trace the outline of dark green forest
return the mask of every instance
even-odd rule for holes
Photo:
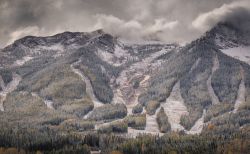
[[[182,132],[176,132],[168,133],[163,136],[141,135],[134,138],[124,135],[119,135],[111,133],[106,134],[93,132],[83,133],[79,133],[65,132],[62,134],[47,128],[42,129],[39,130],[35,128],[23,128],[20,126],[15,129],[7,129],[7,127],[1,126],[0,137],[0,153],[8,154],[23,153],[51,153],[55,154],[60,153],[73,153],[90,154],[91,151],[100,151],[100,153],[105,154],[111,153],[112,154],[173,154],[183,153],[192,154],[202,154],[204,153],[209,154],[213,153],[226,154],[236,153],[243,154],[249,153],[250,149],[250,131],[249,127],[246,127],[240,131],[236,131],[231,133],[227,133],[227,135],[217,135],[213,133],[214,125],[208,125],[201,135],[186,135]]]

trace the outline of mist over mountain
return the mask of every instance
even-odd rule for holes
[[[44,36],[53,35],[67,31],[93,31],[97,29],[103,29],[110,34],[132,40],[137,40],[153,39],[162,41],[168,43],[188,43],[200,37],[201,35],[214,26],[220,21],[224,21],[229,16],[245,17],[244,12],[249,10],[249,1],[247,0],[197,0],[158,0],[157,2],[150,0],[141,0],[129,1],[117,0],[114,2],[110,0],[100,1],[102,0],[75,0],[71,1],[63,0],[58,0],[54,1],[48,0],[43,1],[21,0],[1,0],[0,5],[1,10],[0,15],[1,26],[0,34],[1,38],[0,43],[1,48],[12,43],[18,39],[28,35]]]

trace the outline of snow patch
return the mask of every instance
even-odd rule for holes
[[[131,138],[134,138],[140,135],[147,134],[158,136],[163,136],[164,134],[165,133],[155,132],[144,130],[140,130],[134,129],[130,127],[128,127],[128,131],[127,136]]]
[[[24,65],[24,64],[34,58],[30,56],[24,56],[22,59],[15,61],[14,66],[20,66]]]
[[[97,51],[97,55],[104,61],[112,65],[113,63],[115,66],[118,65],[119,67],[119,64],[114,64],[113,62],[114,56],[112,53],[98,49]]]
[[[120,89],[117,89],[113,91],[114,95],[112,102],[112,104],[122,103],[126,105],[126,103],[124,99],[123,100],[123,95]]]
[[[217,55],[216,56],[213,61],[212,73],[211,74],[207,81],[208,92],[209,92],[211,98],[212,104],[219,104],[220,102],[213,89],[211,82],[212,77],[214,73],[218,68],[219,70],[219,63]]]
[[[117,67],[122,65],[129,61],[133,60],[136,57],[132,57],[128,52],[128,51],[123,49],[120,45],[116,45],[115,48],[114,53],[110,53],[110,52],[98,49],[97,51],[97,55],[104,61],[112,65]]]
[[[241,105],[245,103],[246,99],[245,101],[245,85],[244,76],[244,72],[242,68],[241,69],[241,76],[242,78],[239,86],[237,98],[235,102],[233,113],[236,113]]]
[[[160,110],[161,107],[159,107],[156,111],[154,115],[152,115],[146,114],[146,124],[145,131],[159,133],[159,129],[158,124],[156,118],[157,118],[157,114]]]
[[[120,45],[116,45],[115,48],[114,53],[115,57],[120,58],[124,58],[128,60],[130,58],[132,58],[130,54],[129,55],[128,51],[123,49]]]
[[[180,90],[180,82],[177,82],[173,88],[171,92],[169,97],[167,98],[166,103],[162,104],[162,106],[164,109],[166,114],[167,114],[169,122],[171,125],[171,130],[173,131],[177,131],[184,130],[184,127],[180,125],[180,119],[182,115],[188,115],[189,113],[187,110],[186,105],[185,107],[184,101],[181,95]]]
[[[49,51],[53,51],[56,53],[52,56],[55,58],[59,57],[64,55],[66,50],[65,51],[65,47],[60,43],[56,43],[58,44],[54,44],[49,46],[42,45],[44,46],[41,45],[37,47],[36,47],[34,51],[32,51],[33,56],[37,56],[45,53]]]
[[[250,64],[250,46],[241,46],[239,47],[235,47],[221,50],[223,53],[227,55],[237,59],[241,61],[246,62],[248,64]]]
[[[200,134],[202,131],[204,124],[204,119],[206,112],[205,108],[203,111],[202,117],[196,121],[196,122],[192,128],[188,131],[185,132],[188,134]]]
[[[13,73],[12,76],[13,80],[5,87],[3,89],[0,93],[0,110],[3,111],[4,111],[4,107],[3,105],[5,104],[3,104],[6,99],[6,96],[10,93],[14,91],[17,87],[22,78],[21,77],[21,76],[15,73]]]
[[[50,100],[44,100],[44,102],[48,108],[53,109],[54,109],[53,104],[54,103]]]
[[[59,51],[63,51],[64,50],[64,46],[62,44],[58,43],[59,44],[54,44],[50,46],[39,46],[38,48],[42,49],[43,50],[50,50]]]

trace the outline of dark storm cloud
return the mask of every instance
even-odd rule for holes
[[[194,39],[216,24],[219,20],[223,20],[233,16],[234,12],[241,12],[248,11],[250,6],[248,0],[0,0],[0,47],[10,43],[17,39],[26,35],[50,35],[65,31],[90,31],[101,28],[110,33],[130,39],[156,39],[168,42],[178,42],[182,43]]]

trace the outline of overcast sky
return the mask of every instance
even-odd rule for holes
[[[208,30],[220,21],[222,21],[230,17],[250,10],[250,0],[0,0],[0,48],[3,47],[17,39],[27,35],[44,36],[66,31],[79,31],[84,32],[91,31],[102,28],[105,31],[114,35],[123,37],[127,39],[153,39],[168,42],[172,42],[183,43],[188,42],[198,37]],[[242,14],[236,17],[242,17]]]

